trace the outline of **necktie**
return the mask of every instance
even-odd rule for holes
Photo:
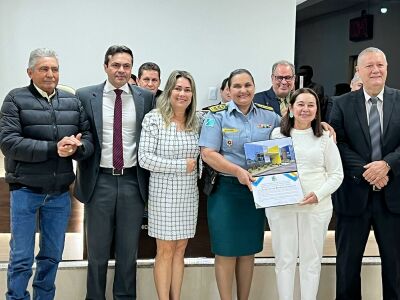
[[[371,97],[370,101],[372,104],[369,115],[369,130],[370,134],[372,151],[371,156],[371,160],[374,161],[381,160],[382,156],[381,149],[381,130],[380,119],[379,114],[377,108],[377,101],[380,100],[376,97]]]
[[[283,116],[287,113],[288,101],[287,103],[286,98],[278,98],[280,103],[280,106],[281,116]]]
[[[123,153],[122,130],[122,97],[121,99],[122,90],[116,88],[114,91],[116,95],[114,110],[113,144],[113,167],[118,170],[122,170],[124,165],[123,157]]]

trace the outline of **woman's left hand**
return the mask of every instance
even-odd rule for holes
[[[300,205],[302,205],[313,204],[318,203],[318,199],[314,192],[310,192],[310,193],[306,195],[300,203]]]

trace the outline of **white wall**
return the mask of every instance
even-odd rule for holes
[[[321,17],[308,22],[297,24],[296,33],[296,65],[299,66],[306,64],[312,65],[314,69],[314,76],[313,80],[324,85],[326,94],[333,95],[334,91],[334,87],[336,83],[349,82],[349,56],[357,55],[364,49],[371,46],[380,48],[386,54],[389,66],[388,73],[387,85],[394,88],[400,88],[400,61],[398,58],[399,53],[400,37],[398,33],[398,28],[400,28],[400,3],[389,2],[389,12],[384,15],[379,12],[379,6],[374,6],[370,7],[369,13],[374,15],[374,22],[373,39],[359,42],[353,42],[349,41],[349,19],[361,16],[361,9],[351,10]]]
[[[0,103],[11,88],[27,85],[29,81],[25,71],[30,51],[39,47],[52,48],[58,52],[60,59],[60,83],[77,88],[88,85],[99,83],[105,79],[102,63],[105,51],[111,44],[125,44],[134,51],[134,73],[144,61],[154,61],[160,65],[162,74],[162,87],[170,72],[175,69],[183,69],[191,72],[196,81],[198,92],[199,107],[215,103],[207,100],[208,87],[219,87],[220,82],[235,68],[248,68],[253,74],[259,91],[270,87],[269,75],[271,66],[276,60],[285,59],[293,61],[294,57],[295,23],[296,0],[258,0],[247,2],[235,0],[205,0],[201,1],[163,0],[142,1],[124,0],[113,2],[102,0],[94,1],[14,0],[0,2],[0,35],[1,39],[0,56],[1,71],[0,76]]]

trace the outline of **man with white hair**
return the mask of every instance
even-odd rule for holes
[[[356,91],[362,88],[363,84],[361,79],[358,73],[359,72],[355,72],[355,73],[350,83],[351,92],[352,91]]]
[[[386,55],[379,49],[370,47],[364,50],[359,54],[356,68],[363,84],[363,88],[339,97],[334,103],[331,115],[331,124],[336,131],[338,146],[342,160],[344,172],[344,179],[333,202],[336,215],[336,232],[335,236],[337,252],[336,267],[336,300],[356,300],[361,299],[361,281],[360,274],[364,250],[372,226],[379,249],[382,268],[382,277],[383,299],[400,299],[400,139],[400,91],[386,86],[387,68]]]
[[[23,299],[31,299],[26,287],[31,276],[35,243],[36,215],[39,215],[40,249],[36,259],[36,271],[33,281],[33,299],[55,299],[55,281],[58,264],[61,260],[64,246],[64,239],[71,208],[69,188],[75,178],[71,159],[81,160],[89,157],[93,153],[92,136],[89,130],[89,123],[79,100],[72,94],[56,88],[59,78],[59,65],[56,53],[52,49],[40,48],[31,52],[27,72],[31,80],[30,85],[10,91],[4,100],[0,115],[0,146],[5,158],[6,181],[10,189],[10,226],[11,230],[10,253],[7,277],[6,300]]]

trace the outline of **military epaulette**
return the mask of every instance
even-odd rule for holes
[[[218,104],[210,107],[209,108],[210,112],[214,113],[218,112],[229,109],[227,104]]]
[[[255,103],[256,106],[262,109],[273,111],[274,111],[272,107],[270,106],[263,105],[258,103]]]

